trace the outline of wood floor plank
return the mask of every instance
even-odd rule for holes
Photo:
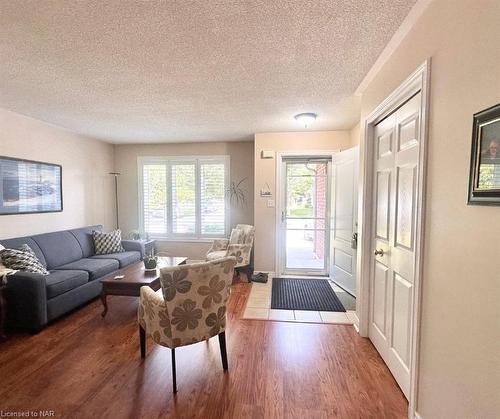
[[[16,334],[0,345],[0,411],[55,410],[55,417],[76,418],[288,418],[401,418],[407,417],[407,402],[387,368],[369,341],[360,337],[350,325],[306,324],[241,319],[251,285],[239,282],[233,286],[228,309],[227,340],[229,371],[223,372],[217,338],[176,350],[178,391],[174,396],[172,392],[170,350],[147,341],[147,358],[140,359],[138,330],[136,321],[137,299],[129,297],[109,297],[109,314],[102,320],[100,302],[96,300],[50,325],[37,335]]]

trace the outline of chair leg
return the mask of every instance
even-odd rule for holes
[[[248,265],[241,269],[244,271],[244,272],[247,278],[248,283],[249,282],[252,282],[252,278],[254,270],[252,265]]]
[[[225,332],[221,332],[218,336],[219,340],[221,355],[223,368],[225,371],[228,370],[228,365],[227,356],[226,345]]]
[[[141,358],[145,358],[146,350],[146,335],[145,331],[141,325],[139,325],[140,346],[140,348]]]
[[[177,393],[176,376],[176,371],[175,352],[175,348],[171,348],[172,370],[173,388],[173,393]]]

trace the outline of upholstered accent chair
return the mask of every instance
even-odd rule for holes
[[[223,369],[228,370],[225,334],[226,322],[226,306],[229,296],[229,292],[234,273],[234,267],[237,260],[233,257],[227,257],[213,261],[164,268],[160,269],[160,281],[162,293],[156,292],[149,287],[142,287],[140,291],[140,301],[138,309],[138,315],[141,357],[144,358],[146,353],[146,335],[150,336],[155,343],[171,349],[173,385],[173,392],[177,393],[176,376],[175,353],[176,348],[207,340],[217,335],[219,339]]]
[[[238,224],[232,231],[229,239],[221,239],[215,240],[206,255],[206,260],[214,260],[229,256],[233,256],[237,259],[236,268],[236,272],[245,272],[249,279],[253,273],[253,266],[252,253],[255,231],[255,227],[251,225]]]

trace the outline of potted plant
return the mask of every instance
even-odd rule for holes
[[[156,269],[157,266],[158,256],[155,255],[154,248],[150,253],[146,254],[143,261],[146,270],[151,270]]]
[[[135,240],[141,240],[142,238],[142,236],[139,230],[132,230],[129,234],[130,239]]]

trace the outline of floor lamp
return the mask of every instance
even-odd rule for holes
[[[120,173],[118,172],[110,172],[109,174],[114,176],[115,186],[115,199],[116,219],[116,228],[119,229],[119,220],[118,216],[119,212],[118,195],[118,188],[117,186],[118,176],[120,176]]]

